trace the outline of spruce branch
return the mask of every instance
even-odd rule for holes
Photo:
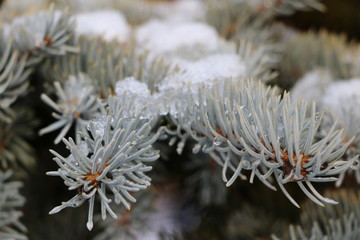
[[[310,239],[314,240],[327,239],[331,240],[342,239],[358,239],[360,236],[360,225],[358,220],[360,213],[359,203],[360,199],[359,191],[356,189],[340,189],[342,190],[331,191],[327,191],[326,194],[337,200],[340,204],[332,206],[329,206],[325,208],[318,208],[311,202],[306,202],[303,207],[303,211],[301,215],[301,225],[294,226],[290,225],[290,240],[305,240]],[[277,239],[275,236],[273,239]]]
[[[73,239],[79,232],[79,225],[65,226],[64,222],[87,218],[87,229],[91,230],[96,225],[101,228],[85,234],[98,240],[121,239],[211,239],[249,239],[269,237],[269,232],[279,233],[284,223],[248,205],[247,191],[236,192],[227,199],[228,186],[236,191],[234,184],[236,180],[260,181],[273,191],[279,189],[298,208],[301,198],[287,190],[290,184],[300,189],[308,199],[298,226],[290,226],[291,240],[322,239],[360,239],[359,191],[353,189],[334,193],[320,190],[321,182],[348,185],[347,173],[355,173],[356,180],[360,183],[360,139],[358,105],[359,80],[342,81],[359,75],[359,46],[351,43],[342,35],[331,34],[324,31],[297,34],[286,29],[279,35],[276,16],[286,16],[302,10],[325,10],[320,0],[196,0],[192,1],[162,0],[73,0],[38,0],[26,3],[21,0],[8,0],[0,12],[0,240],[26,240],[25,228],[19,221],[24,200],[19,193],[20,182],[9,182],[11,171],[1,172],[13,167],[17,174],[30,170],[35,160],[32,143],[37,145],[36,155],[42,156],[44,137],[29,143],[37,123],[30,108],[18,108],[23,96],[36,110],[39,96],[52,113],[54,121],[40,130],[40,135],[56,131],[55,145],[62,140],[63,152],[51,150],[57,170],[47,172],[48,176],[59,176],[72,195],[49,212],[55,214],[70,206],[74,208],[89,203],[82,216],[63,215],[52,222],[30,224],[29,237],[51,238],[61,228],[70,228],[66,236]],[[228,217],[221,227],[213,230],[222,237],[210,236],[201,229],[188,237],[182,237],[184,230],[193,230],[198,226],[193,208],[211,217],[201,225],[218,224],[221,215]],[[174,179],[181,182],[173,192],[165,188],[155,194],[145,192],[153,182],[167,185]],[[275,83],[288,90],[300,79],[293,95],[265,85]],[[28,220],[43,208],[33,203]],[[154,146],[159,146],[163,157],[160,167],[152,164],[161,156]],[[57,2],[45,12],[40,12],[40,5]],[[148,175],[153,167],[168,174]],[[39,83],[48,86],[43,94],[38,94]],[[315,104],[296,98],[300,96],[319,102]],[[39,185],[29,184],[31,200],[33,191]],[[240,211],[235,210],[238,200],[242,200]],[[294,209],[286,214],[294,221]],[[47,192],[48,196],[59,197],[59,193]],[[214,211],[218,214],[215,222],[210,214]],[[40,187],[49,187],[56,191],[52,183]],[[257,187],[250,186],[258,198]],[[106,41],[113,36],[118,37],[116,41]],[[277,219],[283,214],[276,208]],[[60,7],[70,7],[69,11],[62,11]],[[35,5],[32,10],[24,11],[30,5]],[[73,128],[76,135],[68,137]],[[179,157],[186,162],[175,162]],[[91,38],[85,34],[99,36]],[[158,139],[170,141],[160,143]],[[132,202],[138,202],[133,209]]]
[[[196,196],[200,205],[204,207],[215,205],[221,205],[226,202],[227,198],[228,189],[225,187],[221,177],[222,168],[208,154],[200,153],[194,155],[188,155],[189,161],[185,165],[185,169],[192,173],[187,177],[185,179],[185,192],[190,196]]]
[[[354,136],[354,140],[352,141],[343,157],[346,161],[347,160],[359,154],[360,154],[360,114],[358,110],[358,107],[360,103],[360,95],[358,90],[360,87],[360,79],[355,78],[345,81],[339,81],[331,83],[325,88],[324,93],[320,101],[324,109],[326,109],[330,112],[327,115],[326,121],[322,125],[323,131],[319,133],[323,136],[330,127],[330,125],[336,122],[340,128],[344,129],[344,144]],[[355,177],[358,183],[360,183],[360,169],[350,169],[350,171],[355,170]],[[345,176],[345,172],[340,175],[339,179],[335,185],[340,186]]]
[[[160,14],[157,14],[156,9],[153,3],[143,0],[124,0],[122,1],[118,1],[114,2],[114,7],[124,13],[127,20],[131,25],[136,26],[141,24],[151,19],[152,18],[156,17]]]
[[[206,16],[206,21],[217,29],[220,35],[226,39],[232,39],[241,36],[248,38],[252,36],[253,40],[258,39],[264,39],[271,37],[270,32],[266,29],[274,20],[277,15],[290,15],[299,10],[315,10],[324,11],[325,9],[324,5],[318,0],[244,0],[246,1],[230,0],[219,1],[215,0],[205,0]]]
[[[267,11],[263,14],[255,15],[254,10],[246,1],[226,0],[221,2],[216,0],[206,0],[206,19],[207,23],[214,27],[218,31],[220,35],[226,39],[231,39],[238,35],[241,32],[250,28],[257,30],[258,34],[262,29],[265,24],[272,16]]]
[[[32,69],[27,67],[27,57],[20,57],[20,54],[18,50],[14,50],[14,42],[12,38],[8,39],[5,38],[5,34],[3,28],[0,32],[0,56],[1,54],[0,63],[0,118],[2,121],[11,122],[11,110],[8,109],[12,103],[16,100],[18,96],[24,94],[29,84],[26,80],[32,71]]]
[[[41,12],[35,15],[17,18],[7,27],[10,29],[1,29],[0,38],[0,52],[1,56],[0,63],[0,119],[9,121],[9,111],[5,110],[21,95],[25,93],[29,85],[28,78],[33,71],[35,66],[39,63],[46,57],[57,55],[62,55],[69,51],[74,52],[75,48],[66,44],[72,36],[73,26],[69,16],[52,8],[46,12]]]
[[[278,64],[279,60],[279,49],[276,45],[272,44],[256,44],[251,41],[243,39],[238,39],[234,41],[236,45],[236,51],[241,59],[245,60],[246,70],[246,77],[249,77],[260,80],[264,82],[269,82],[279,75],[279,74],[271,69]]]
[[[297,80],[310,71],[320,68],[329,71],[334,79],[347,79],[351,77],[352,65],[348,60],[351,49],[345,35],[332,34],[322,29],[320,32],[310,32],[298,34],[288,41],[283,44],[285,44],[282,57],[279,64],[279,72],[281,72],[279,83],[280,87],[287,89],[291,88]]]
[[[174,116],[173,120],[181,131],[185,131],[187,135],[199,142],[196,148],[208,153],[223,167],[223,179],[228,187],[235,181],[237,177],[246,178],[242,171],[247,170],[251,171],[250,183],[256,175],[265,185],[274,190],[277,189],[271,184],[273,175],[280,188],[286,196],[295,206],[300,207],[283,186],[289,182],[296,182],[304,193],[317,204],[323,206],[323,202],[334,204],[333,200],[321,196],[310,182],[327,182],[336,180],[335,176],[358,164],[357,156],[345,162],[340,159],[353,140],[352,139],[342,145],[342,131],[335,129],[335,123],[322,139],[317,139],[316,135],[323,116],[317,112],[314,103],[309,114],[306,101],[292,102],[289,94],[285,94],[282,99],[276,95],[276,91],[266,88],[256,81],[217,81],[212,85],[199,88],[198,98],[187,94],[185,108],[178,116]],[[229,180],[227,175],[229,171],[233,172]],[[185,137],[182,132],[181,137]]]
[[[157,91],[157,84],[163,80],[167,75],[175,71],[172,65],[159,58],[150,59],[147,52],[139,53],[136,52],[136,43],[132,39],[129,43],[121,44],[115,41],[109,42],[105,42],[100,38],[92,38],[80,37],[79,42],[73,43],[80,46],[80,50],[79,54],[69,54],[49,60],[43,68],[44,74],[55,80],[60,82],[65,79],[70,75],[76,75],[80,73],[84,73],[92,79],[92,84],[100,97],[105,99],[109,95],[115,95],[115,86],[118,81],[129,77],[133,77],[139,81],[147,84],[151,93]]]
[[[41,99],[48,105],[54,109],[57,113],[53,113],[53,117],[57,119],[54,123],[40,130],[39,134],[42,135],[56,130],[61,128],[62,129],[54,141],[57,145],[68,132],[75,122],[76,142],[79,143],[81,137],[76,133],[81,132],[85,133],[89,121],[99,115],[103,108],[103,107],[100,101],[97,97],[94,89],[91,85],[91,80],[85,74],[80,74],[76,76],[70,76],[68,80],[65,82],[63,88],[59,82],[55,82],[54,84],[58,100],[55,102],[45,94],[41,94]]]
[[[82,147],[74,142],[70,137],[69,140],[63,139],[63,141],[72,154],[68,157],[64,157],[52,150],[50,151],[55,155],[54,159],[60,167],[58,171],[47,172],[47,174],[53,176],[59,176],[65,180],[65,184],[69,187],[69,190],[76,190],[79,192],[71,199],[50,211],[50,215],[56,213],[67,207],[77,207],[81,205],[86,201],[89,201],[89,210],[87,227],[90,231],[93,226],[93,215],[96,196],[100,199],[101,205],[101,215],[105,220],[107,211],[115,220],[117,216],[111,208],[109,204],[114,200],[116,204],[122,204],[128,209],[130,209],[130,202],[135,202],[136,200],[129,192],[136,192],[149,186],[151,179],[145,174],[152,169],[146,163],[156,160],[159,156],[157,152],[152,148],[151,144],[155,142],[159,134],[152,135],[150,125],[146,120],[138,118],[123,118],[122,115],[113,115],[110,113],[103,118],[99,118],[95,119],[89,123],[90,136],[83,135],[83,140]]]
[[[283,233],[283,227],[286,226],[286,222],[284,220],[280,220],[275,216],[270,214],[266,211],[260,207],[256,206],[252,206],[248,204],[242,204],[241,209],[233,212],[228,219],[226,225],[226,239],[231,240],[244,239],[242,240],[263,239],[268,239],[273,234]]]
[[[193,213],[191,209],[184,204],[181,197],[176,191],[176,187],[167,183],[166,186],[159,189],[153,186],[145,191],[136,193],[135,197],[140,201],[130,210],[125,209],[123,206],[118,206],[122,209],[119,209],[118,219],[109,219],[100,223],[104,230],[93,239],[98,240],[131,240],[154,239],[171,240],[184,239],[182,236],[182,232],[191,224],[196,224],[196,217],[192,216]],[[187,218],[185,223],[182,216],[185,211],[187,214]]]
[[[347,161],[359,155],[360,153],[360,139],[359,141],[360,134],[358,125],[359,121],[359,116],[354,113],[356,112],[350,112],[342,108],[343,112],[341,119],[337,118],[339,117],[334,115],[336,114],[331,112],[325,115],[326,116],[325,120],[322,125],[322,129],[318,135],[323,136],[332,124],[336,124],[338,129],[343,129],[344,135],[343,142],[342,140],[341,145],[345,145],[349,140],[353,139],[351,143],[347,148],[346,151],[342,157],[343,160]],[[359,166],[354,166],[347,171],[340,173],[338,180],[336,182],[336,186],[339,187],[342,185],[346,177],[353,174],[357,183],[360,183],[360,171]]]
[[[254,1],[251,3],[251,1],[248,1],[250,4],[253,4],[253,6],[256,11],[256,12],[261,13],[265,11],[269,11],[273,12],[274,15],[286,15],[284,16],[290,15],[296,12],[297,11],[304,11],[315,10],[320,11],[322,12],[326,10],[325,6],[321,3],[321,0],[266,0],[257,0],[259,1]]]
[[[12,173],[11,171],[4,172],[0,171],[0,238],[6,240],[24,240],[29,239],[22,233],[26,231],[26,227],[18,220],[23,214],[15,208],[22,207],[25,201],[24,197],[20,195],[19,190],[23,183],[16,181],[8,182],[8,179],[11,177]]]
[[[11,119],[10,123],[2,121],[0,121],[0,165],[2,169],[12,168],[15,169],[21,169],[19,168],[29,169],[34,166],[35,160],[35,155],[33,147],[27,142],[34,137],[34,128],[38,126],[38,122],[33,113],[30,109],[22,107],[15,107],[11,114]]]
[[[70,15],[64,12],[56,11],[54,10],[54,6],[51,6],[49,10],[33,15],[16,18],[11,24],[10,29],[11,29],[10,34],[14,39],[14,47],[19,50],[22,54],[28,54],[30,57],[27,64],[31,65],[39,63],[44,57],[60,55],[63,55],[67,52],[73,52],[77,50],[74,47],[66,44],[73,37],[74,28],[74,23],[70,20]]]
[[[44,0],[23,1],[21,0],[13,0],[9,1],[5,0],[2,5],[0,9],[0,21],[7,23],[11,22],[12,21],[17,17],[18,17],[31,14],[42,11],[47,8],[48,8],[52,1]]]
[[[113,240],[135,240],[139,239],[138,236],[142,234],[152,230],[149,224],[150,219],[152,214],[156,211],[154,208],[154,202],[158,196],[148,190],[144,191],[138,192],[134,195],[139,202],[131,209],[127,209],[123,206],[116,207],[119,208],[117,212],[118,218],[116,219],[106,219],[105,221],[99,222],[100,225],[104,230],[93,239],[98,240],[106,240],[104,239]]]

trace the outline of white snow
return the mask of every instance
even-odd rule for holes
[[[156,100],[158,97],[158,95],[151,95],[150,91],[148,88],[147,84],[141,82],[137,80],[133,77],[129,77],[124,79],[117,82],[116,85],[115,90],[117,98],[122,102],[124,106],[127,106],[124,113],[124,117],[129,117],[130,118],[136,116],[140,116],[140,118],[156,118],[160,108],[161,108],[162,103],[160,100]]]
[[[88,126],[88,130],[90,130],[89,125],[92,124],[94,128],[95,132],[95,134],[100,135],[98,136],[103,137],[105,132],[105,128],[107,123],[108,116],[104,115],[100,115],[95,118],[91,120]]]
[[[198,0],[179,0],[177,1],[171,2],[167,2],[160,4],[156,10],[157,14],[168,21],[179,22],[186,22],[199,20],[203,20],[205,17],[205,7],[203,2]]]
[[[147,84],[141,82],[137,80],[133,77],[129,77],[127,78],[126,78],[117,82],[116,84],[115,91],[117,96],[120,96],[126,93],[128,94],[141,96],[142,98],[146,98],[150,96],[150,92],[148,88]]]
[[[44,38],[46,34],[46,22],[48,22],[48,18],[51,17],[55,23],[59,21],[62,15],[61,11],[54,11],[53,16],[51,12],[41,12],[33,15],[29,15],[21,17],[15,18],[11,25],[10,33],[5,32],[6,35],[10,34],[14,37],[15,47],[25,51],[30,49],[41,48],[45,46]]]
[[[341,117],[345,112],[354,113],[360,117],[360,78],[355,78],[348,80],[340,80],[331,84],[325,89],[325,93],[323,99],[322,97],[322,102],[327,108],[332,110],[336,114]]]
[[[329,121],[327,128],[323,128],[325,132],[335,120],[338,120],[338,126],[340,129],[343,128],[343,134],[344,140],[349,139],[355,136],[355,138],[353,142],[354,146],[350,146],[347,150],[346,156],[348,160],[355,156],[358,152],[357,147],[359,146],[360,138],[360,78],[355,78],[348,80],[340,80],[331,84],[326,88],[324,96],[322,99],[323,106],[330,111],[332,117],[326,118],[324,119]],[[341,173],[337,182],[336,181],[336,186],[340,186],[344,179],[345,172]],[[360,172],[358,169],[355,173],[357,182],[360,183]]]
[[[176,59],[175,61],[181,70],[179,72],[169,76],[158,86],[159,92],[157,93],[151,94],[146,84],[139,81],[132,77],[122,80],[117,82],[115,91],[117,96],[122,98],[126,102],[134,101],[136,103],[134,111],[137,112],[146,105],[145,117],[151,115],[155,112],[165,116],[169,112],[174,115],[181,110],[179,108],[179,99],[181,101],[188,93],[190,91],[194,98],[197,100],[198,88],[203,85],[211,85],[214,80],[220,78],[235,78],[241,76],[246,75],[246,66],[239,56],[235,54],[214,54],[197,61],[189,61],[181,59]]]
[[[11,29],[11,25],[7,23],[3,22],[0,22],[0,27],[2,30],[0,37],[1,35],[1,39],[5,39],[4,40],[9,38],[10,37]]]
[[[356,78],[348,80],[340,80],[331,84],[326,88],[324,96],[321,101],[325,109],[330,111],[332,115],[333,120],[329,119],[331,124],[337,118],[339,122],[340,128],[344,128],[344,136],[351,138],[352,136],[356,136],[356,141],[357,143],[360,139],[360,78]]]
[[[198,90],[200,86],[208,85],[211,86],[215,79],[234,78],[242,76],[246,76],[246,68],[245,64],[237,54],[215,54],[194,62],[178,59],[177,60],[180,69],[183,69],[178,73],[174,74],[165,79],[161,85],[159,85],[159,89],[162,99],[164,113],[167,111],[174,116],[184,111],[184,105],[182,102],[190,92],[194,101],[198,101]]]
[[[320,101],[324,94],[325,88],[333,81],[333,77],[329,71],[323,70],[317,69],[319,70],[314,70],[307,73],[300,79],[299,79],[295,85],[291,90],[291,95],[292,99],[302,98],[309,101],[313,101],[320,102]]]
[[[191,23],[178,23],[156,20],[152,20],[138,27],[136,35],[139,45],[156,55],[160,55],[164,56],[176,52],[180,49],[189,51],[204,51],[211,52],[218,49],[219,42],[219,37],[215,29],[204,23],[199,23],[195,22]]]
[[[126,41],[129,37],[131,30],[124,16],[120,12],[113,10],[100,10],[96,11],[76,14],[74,17],[76,24],[76,32],[81,35],[102,36],[105,40],[109,41],[114,39],[122,42]]]
[[[185,77],[183,80],[193,83],[203,82],[210,79],[221,77],[235,77],[247,74],[246,73],[246,67],[237,54],[214,54],[195,62],[183,62],[183,64],[180,64],[180,68],[186,69]]]
[[[85,156],[87,156],[89,153],[89,149],[87,143],[85,141],[81,141],[80,143],[76,145],[76,146],[80,153],[81,153]],[[73,155],[74,154],[70,154],[67,159],[70,163],[74,164],[78,164],[75,159]]]

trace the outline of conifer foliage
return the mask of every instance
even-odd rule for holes
[[[44,232],[34,221],[43,221],[42,228],[54,230],[52,221],[67,211],[86,212],[87,219],[67,223],[76,239],[257,239],[359,239],[359,194],[353,189],[360,184],[359,156],[360,150],[360,44],[349,43],[345,36],[323,31],[302,33],[278,23],[277,16],[288,16],[298,11],[327,11],[319,0],[178,0],[168,1],[126,0],[82,1],[38,0],[34,1],[6,0],[0,7],[0,238],[10,240],[49,238],[57,233]],[[218,212],[217,223],[205,216]],[[215,224],[216,228],[204,230],[208,224]],[[288,216],[278,210],[287,207]],[[91,232],[80,233],[84,226]],[[323,191],[336,185],[337,190]],[[280,190],[283,194],[266,190]],[[259,209],[261,218],[256,217]]]

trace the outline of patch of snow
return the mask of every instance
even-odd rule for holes
[[[54,11],[53,16],[51,12],[41,12],[35,15],[31,15],[15,18],[10,27],[11,28],[10,33],[14,38],[15,47],[23,51],[36,48],[41,48],[46,46],[46,43],[44,42],[44,38],[46,34],[46,22],[48,22],[50,15],[55,23],[59,21],[62,15],[61,11]],[[5,36],[9,35],[8,30],[5,30]]]
[[[100,10],[98,11],[88,12],[76,14],[74,17],[76,24],[76,33],[83,35],[98,36],[102,36],[106,41],[115,40],[113,39],[123,42],[128,40],[131,31],[129,26],[124,16],[120,12],[113,10]]]
[[[115,90],[117,98],[122,102],[123,106],[127,106],[124,113],[124,117],[129,118],[136,116],[140,116],[140,118],[145,118],[147,119],[152,118],[156,118],[163,102],[159,98],[157,101],[158,95],[151,95],[150,91],[148,88],[147,84],[141,82],[137,80],[133,77],[128,77],[123,80],[117,81]]]
[[[141,82],[137,80],[133,77],[129,77],[127,78],[126,78],[117,82],[116,84],[115,91],[117,96],[119,96],[125,93],[126,93],[133,95],[137,95],[146,98],[150,96],[150,92],[148,88],[147,84]]]
[[[347,80],[342,80],[335,82],[331,84],[325,89],[325,93],[322,99],[322,103],[324,108],[329,111],[332,117],[328,119],[327,124],[329,128],[335,120],[338,119],[339,128],[343,128],[344,132],[343,133],[345,137],[350,138],[353,136],[356,136],[354,143],[358,144],[360,140],[360,79],[358,78]]]
[[[179,22],[186,22],[199,20],[203,20],[205,17],[205,7],[203,2],[198,0],[179,0],[177,1],[159,4],[159,6],[157,10],[158,15],[160,15],[160,16],[168,21]]]
[[[85,156],[87,156],[89,153],[89,149],[87,143],[84,141],[81,142],[77,145],[76,146],[79,152],[83,154]],[[67,160],[71,163],[73,164],[77,164],[77,163],[74,158],[73,154],[71,154],[69,155]]]
[[[164,83],[159,86],[160,92],[165,92],[172,89],[180,90],[183,89],[188,90],[184,88],[189,85],[193,86],[208,82],[216,78],[222,78],[233,77],[235,78],[241,76],[246,75],[246,69],[245,65],[241,60],[239,56],[235,54],[215,54],[194,62],[187,61],[185,60],[177,59],[178,67],[183,70],[171,76],[164,80]]]
[[[181,72],[172,75],[165,79],[161,85],[159,85],[159,91],[162,97],[164,113],[167,111],[174,116],[182,112],[184,107],[181,102],[189,93],[194,101],[198,101],[198,89],[202,86],[211,86],[216,79],[235,78],[242,76],[246,76],[246,68],[245,64],[237,54],[215,54],[194,62],[187,61],[185,60],[177,59],[178,67],[183,70]]]
[[[190,49],[190,51],[203,51],[212,52],[218,50],[219,40],[219,36],[214,28],[204,23],[178,23],[156,20],[152,20],[142,25],[137,29],[136,34],[137,40],[140,46],[149,51],[155,55],[165,56],[172,53],[176,52],[180,49],[185,50]]]
[[[299,80],[291,90],[291,95],[292,99],[302,98],[309,101],[313,101],[320,102],[320,101],[324,95],[325,89],[330,83],[334,81],[334,80],[330,72],[326,70],[322,70],[318,69],[319,70],[314,70],[307,73]]]
[[[325,93],[323,99],[322,97],[322,102],[327,108],[332,110],[336,114],[340,116],[344,114],[344,109],[348,112],[353,112],[360,116],[360,78],[353,78],[355,79],[337,81],[331,84],[325,89]]]
[[[100,115],[95,118],[96,119],[91,120],[88,126],[88,130],[90,130],[89,125],[92,124],[94,128],[95,132],[95,134],[101,136],[99,137],[103,137],[105,132],[105,128],[107,123],[108,116],[104,115]]]

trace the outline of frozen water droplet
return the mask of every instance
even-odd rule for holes
[[[251,169],[251,165],[249,161],[247,160],[243,160],[243,168],[247,170],[250,170]]]
[[[95,131],[95,134],[100,136],[103,137],[104,135],[105,127],[107,122],[108,116],[104,115],[101,115],[95,118],[96,119],[91,120],[89,124],[92,124]],[[89,128],[88,129],[89,131]]]
[[[77,146],[78,148],[78,150],[86,156],[89,154],[89,151],[87,143],[84,141],[83,141]]]
[[[151,118],[151,115],[150,117],[148,113],[144,113],[147,115],[141,115],[139,118],[142,120],[147,120]]]
[[[192,150],[194,154],[196,154],[200,151],[201,147],[201,144],[199,143],[197,144],[193,147],[193,150]]]
[[[182,140],[182,141],[178,143],[177,148],[176,150],[179,155],[181,155],[184,147],[185,145],[185,140]]]
[[[177,139],[177,137],[172,137],[169,142],[169,146],[173,146],[175,143]]]
[[[76,162],[74,158],[73,154],[70,154],[67,159],[69,163],[74,164],[76,164]]]
[[[223,140],[219,137],[215,137],[213,140],[213,144],[216,146],[218,146],[222,144],[223,142]]]
[[[321,119],[321,115],[322,117],[321,113],[316,113],[315,118],[314,122],[315,121],[317,124]]]
[[[134,135],[134,139],[131,143],[130,146],[134,146],[134,145],[138,144],[141,139],[142,138],[138,135],[136,135],[135,137]]]
[[[77,146],[76,146],[80,153],[81,153],[85,156],[87,156],[89,154],[89,150],[87,145],[85,141],[80,142]],[[78,164],[75,160],[73,154],[70,154],[67,159],[69,162],[78,166]]]

